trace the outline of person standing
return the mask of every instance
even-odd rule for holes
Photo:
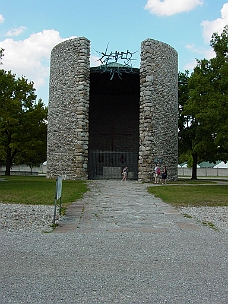
[[[166,184],[167,174],[167,169],[165,165],[164,168],[162,172],[162,184]]]
[[[122,174],[123,176],[122,181],[126,181],[127,179],[128,167],[126,167],[128,166],[124,167]]]
[[[159,183],[160,177],[160,168],[158,164],[155,164],[154,175],[154,181],[155,185],[157,183]]]

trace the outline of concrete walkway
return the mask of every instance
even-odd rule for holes
[[[147,185],[131,181],[124,183],[117,181],[90,181],[89,186],[91,191],[86,193],[83,199],[75,203],[69,208],[65,217],[54,232],[45,234],[37,233],[0,233],[1,251],[0,263],[1,269],[1,287],[0,303],[37,303],[41,304],[64,303],[172,303],[178,304],[189,303],[216,304],[228,302],[227,261],[227,233],[220,232],[201,225],[192,219],[185,218],[176,209],[147,193],[146,189]]]

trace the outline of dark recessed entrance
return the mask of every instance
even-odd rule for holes
[[[137,179],[138,175],[138,160],[139,138],[139,100],[140,94],[139,73],[139,69],[134,69],[128,72],[117,70],[122,73],[119,74],[112,68],[112,73],[103,71],[98,68],[90,68],[90,97],[89,120],[89,179],[121,178],[122,168],[127,165],[129,168],[129,178]]]

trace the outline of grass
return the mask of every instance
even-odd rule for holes
[[[212,184],[217,183],[215,182],[219,180],[214,181],[216,180],[212,179],[199,179],[195,180],[183,178],[182,179],[178,179],[178,181],[173,182],[169,182],[169,184],[173,184],[177,185],[182,184],[189,184],[193,185],[200,184]]]
[[[3,203],[28,204],[33,205],[37,204],[46,205],[54,205],[56,183],[55,179],[47,179],[42,176],[2,176],[0,179],[0,202]],[[65,207],[76,200],[81,198],[87,190],[86,182],[77,180],[63,180],[62,189],[62,201],[63,207]]]
[[[190,181],[185,180],[185,182],[181,181],[168,185],[156,187],[149,187],[148,192],[155,195],[155,196],[161,198],[165,202],[169,203],[176,207],[191,206],[191,207],[196,206],[207,206],[211,207],[220,206],[228,206],[228,185],[218,185],[212,183],[212,184],[206,186],[205,181]]]
[[[149,193],[153,194],[157,197],[159,197],[164,201],[171,204],[176,207],[181,206],[228,206],[228,185],[219,185],[215,184],[215,180],[200,180],[194,181],[192,180],[182,179],[177,182],[162,186],[157,187],[153,186],[148,188]],[[3,176],[0,179],[0,202],[4,203],[29,204],[36,204],[53,205],[55,196],[55,180],[47,179],[41,176],[11,176],[7,177]],[[62,190],[62,204],[64,208],[76,200],[81,198],[87,190],[87,186],[85,181],[64,180]],[[211,183],[210,186],[206,184]]]

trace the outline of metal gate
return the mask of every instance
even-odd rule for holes
[[[122,175],[122,169],[126,166],[128,166],[128,179],[138,179],[138,152],[125,152],[103,151],[89,151],[89,179],[120,179]]]

